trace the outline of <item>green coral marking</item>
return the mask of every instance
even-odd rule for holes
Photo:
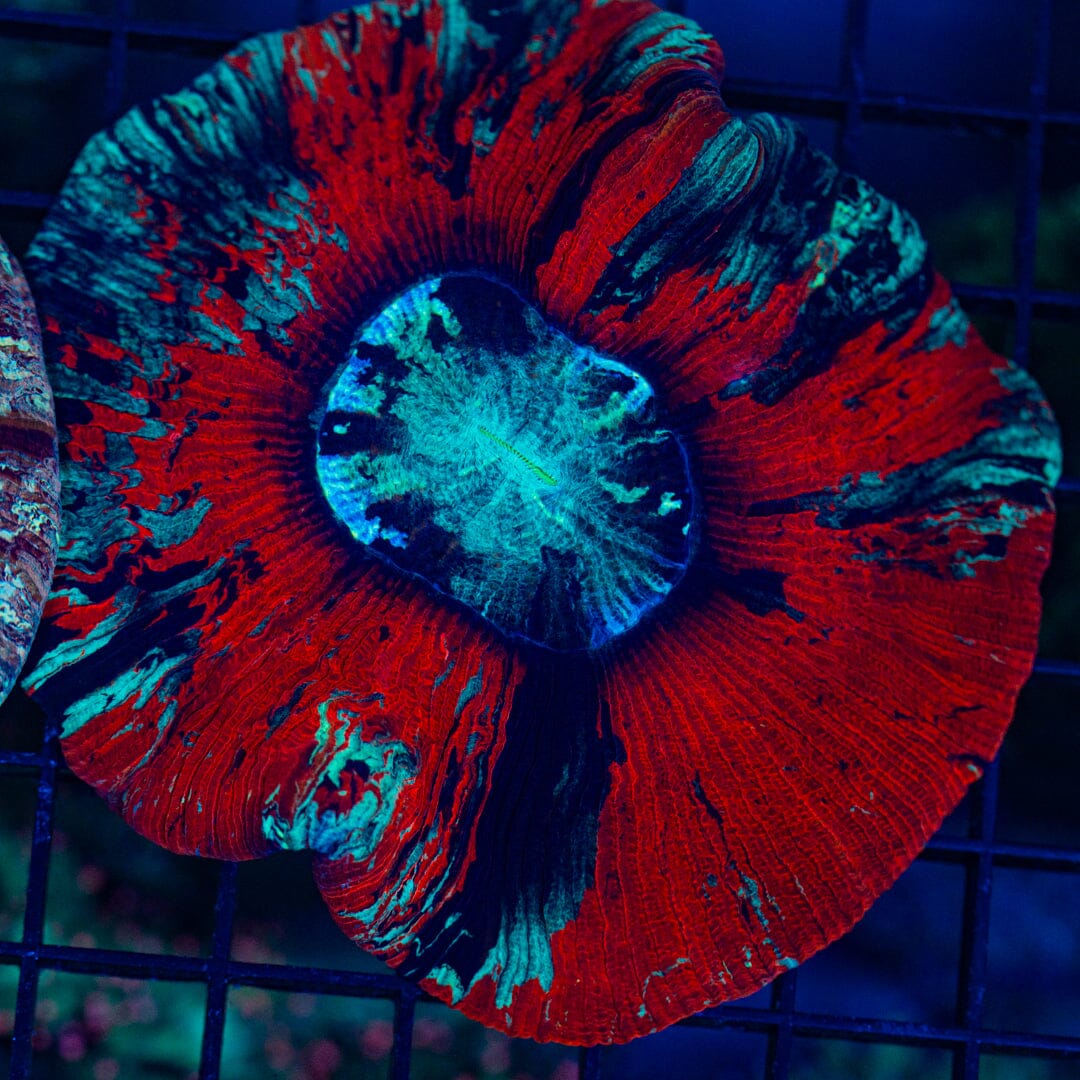
[[[299,79],[313,102],[317,102],[319,97],[318,88],[315,82],[313,75],[307,66],[297,57],[297,61],[293,68],[296,72]]]
[[[314,737],[312,750],[309,756],[309,764],[313,764],[322,752],[336,753],[344,744],[348,729],[348,724],[338,724],[335,729],[330,717],[330,709],[343,699],[347,699],[351,695],[346,691],[338,691],[318,705],[316,711],[319,721]]]
[[[797,966],[797,961],[784,955],[768,933],[771,921],[766,913],[761,889],[755,880],[740,870],[739,876],[742,883],[737,892],[739,897],[748,901],[757,921],[766,935],[762,940],[762,944],[768,946],[772,951],[779,965],[789,969]],[[766,892],[765,899],[776,916],[780,916],[780,909],[775,899]],[[751,967],[751,950],[747,947],[745,965]]]
[[[336,728],[328,713],[343,695],[336,695],[318,706],[320,721],[311,762],[321,761],[318,770],[304,779],[306,789],[290,818],[279,810],[280,792],[278,788],[267,797],[262,816],[263,835],[281,849],[315,851],[329,857],[349,857],[359,861],[371,855],[392,818],[402,789],[416,778],[417,762],[411,751],[400,741],[378,738],[365,741],[356,710],[338,708]],[[346,793],[341,783],[344,771],[362,765],[370,779],[356,800],[344,807],[323,805],[326,789],[338,789],[343,798]]]
[[[483,965],[470,980],[468,986],[464,985],[458,972],[448,965],[439,965],[427,972],[427,977],[450,990],[451,1001],[456,1004],[482,979],[489,978],[496,984],[495,1004],[499,1008],[511,1007],[515,989],[529,981],[536,980],[543,991],[550,990],[555,975],[547,931],[544,925],[524,918],[513,918],[502,922],[497,940],[491,948]]]
[[[520,460],[543,482],[553,487],[558,487],[559,483],[553,476],[504,439],[494,434],[482,425],[477,425],[478,432],[483,436],[488,438],[506,451]]]
[[[158,545],[164,547],[185,543],[193,537],[211,508],[211,501],[206,498],[200,498],[191,505],[182,509],[169,509],[170,500],[162,496],[157,511],[136,507],[135,519],[148,527]]]
[[[479,694],[482,688],[483,668],[481,664],[475,675],[471,677],[461,691],[454,713],[455,720],[459,718],[469,702]]]
[[[439,985],[449,989],[451,1003],[456,1005],[464,998],[466,991],[458,974],[452,966],[444,964],[431,969],[428,973],[427,977]]]
[[[663,969],[655,970],[648,974],[642,987],[642,1004],[639,1009],[638,1014],[639,1017],[644,1017],[648,1011],[644,999],[648,991],[650,982],[655,978],[661,978],[665,977],[680,967],[690,963],[689,957],[680,957]]]
[[[64,712],[62,733],[65,737],[77,731],[101,713],[118,704],[135,698],[135,707],[140,708],[148,702],[152,693],[161,701],[174,694],[184,677],[189,652],[185,650],[173,657],[153,651],[137,667],[130,669],[107,685],[72,703]],[[44,655],[27,680],[28,687],[38,688],[67,665],[79,663],[108,646],[116,635],[121,633],[134,613],[142,594],[135,585],[125,585],[113,598],[114,612],[97,623],[86,637],[63,642]],[[161,607],[217,580],[226,562],[223,557],[202,571],[154,594]],[[62,592],[73,606],[84,606],[90,601],[79,589],[69,589]]]
[[[958,529],[986,537],[999,537],[1006,540],[1018,529],[1025,525],[1041,511],[1031,507],[1002,502],[990,513],[981,515],[977,512],[956,510],[939,515],[931,515],[919,524],[922,530],[942,528],[947,536]],[[977,576],[973,564],[985,561],[995,561],[1003,557],[1004,550],[993,549],[975,553],[959,549],[953,552],[952,573],[957,579],[967,579]]]
[[[433,680],[433,688],[437,688],[447,679],[454,669],[456,662],[452,659],[447,662],[445,669]]]
[[[107,685],[98,689],[78,700],[64,712],[62,734],[65,738],[105,712],[127,702],[135,711],[146,706],[152,696],[165,697],[161,690],[169,684],[170,677],[179,675],[188,662],[186,656],[169,656],[158,650],[153,650],[135,667],[127,670]],[[171,702],[158,720],[158,735],[153,745],[133,769],[138,769],[152,756],[164,734],[175,702]]]
[[[759,145],[748,126],[735,119],[726,125],[703,146],[680,178],[678,186],[616,248],[612,254],[622,276],[641,284],[649,283],[659,269],[669,264],[684,241],[685,231],[664,226],[662,222],[678,220],[690,225],[706,216],[708,207],[720,205],[738,205],[750,186],[759,161]],[[714,288],[719,290],[732,283],[757,280],[759,266],[757,250],[747,243],[732,250],[724,273]],[[760,300],[751,299],[751,306],[758,306],[773,291],[772,282],[761,291]],[[650,242],[642,249],[642,239],[651,236]]]
[[[605,79],[595,93],[597,98],[617,92],[644,74],[667,64],[675,57],[698,62],[705,68],[711,39],[697,24],[667,12],[652,12],[624,31],[605,64]]]
[[[848,177],[846,187],[841,190],[834,206],[829,228],[823,236],[812,239],[804,250],[803,263],[817,263],[818,270],[810,289],[822,288],[850,255],[878,236],[886,237],[897,258],[896,270],[854,280],[850,274],[844,274],[837,286],[849,295],[849,304],[878,308],[887,303],[889,297],[900,293],[905,282],[913,277],[924,264],[927,256],[926,243],[913,219],[896,205],[859,178]]]
[[[640,486],[629,488],[622,484],[606,480],[605,478],[599,477],[598,482],[602,489],[612,496],[616,503],[628,504],[638,502],[649,490],[649,486]]]
[[[339,916],[355,921],[364,927],[365,938],[373,949],[388,947],[399,949],[409,947],[415,939],[414,932],[402,926],[402,922],[414,922],[422,916],[429,914],[442,903],[445,896],[444,890],[452,872],[452,861],[448,861],[445,869],[436,881],[428,884],[418,906],[410,906],[416,888],[411,878],[412,872],[430,850],[441,856],[444,851],[439,843],[440,825],[438,818],[422,839],[413,844],[399,872],[396,887],[388,884],[377,900],[366,908],[353,911],[341,910]],[[453,913],[444,920],[448,929],[460,919],[460,913]],[[439,969],[450,973],[450,967]]]
[[[929,328],[924,340],[925,349],[932,352],[938,350],[948,343],[962,348],[966,343],[970,330],[970,321],[954,299],[950,299],[949,303],[933,312],[929,321]]]
[[[1008,394],[989,406],[1000,418],[1000,426],[979,431],[966,443],[928,461],[911,464],[884,475],[873,472],[844,478],[839,488],[754,504],[754,513],[782,513],[816,510],[816,522],[826,528],[853,530],[874,523],[900,521],[907,532],[943,529],[945,534],[970,533],[1005,542],[1019,528],[1047,510],[1046,489],[1052,488],[1060,478],[1061,452],[1057,428],[1031,378],[1015,366],[1004,364],[992,370]],[[904,565],[933,574],[941,574],[941,556],[930,546],[924,558],[911,558],[887,548],[852,553],[853,561]],[[1002,559],[1006,553],[1005,543],[989,543],[975,554],[960,547],[949,553],[948,571],[958,580],[973,578],[978,562]]]
[[[262,635],[266,630],[275,615],[268,615],[248,633],[248,638],[256,638]]]
[[[663,492],[658,512],[661,516],[665,516],[669,513],[682,508],[682,500],[676,498],[674,492]]]
[[[82,638],[63,642],[44,655],[41,660],[24,678],[24,684],[32,693],[65,667],[93,654],[106,646],[123,626],[133,606],[133,597],[130,589],[120,591],[114,602],[116,610],[113,614],[99,620]],[[87,713],[69,709],[64,718],[64,736],[72,734],[97,713]],[[74,589],[63,589],[53,594],[58,598],[66,598],[73,607],[87,604],[87,599],[81,591]]]

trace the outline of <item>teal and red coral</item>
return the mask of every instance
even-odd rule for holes
[[[935,273],[911,218],[810,147],[795,127],[766,116],[735,120],[720,98],[721,52],[694,24],[635,0],[540,1],[504,9],[462,0],[387,0],[242,46],[184,91],[133,111],[88,145],[30,252],[64,437],[65,543],[28,690],[62,720],[67,760],[141,832],[174,850],[232,859],[308,847],[327,903],[347,934],[470,1015],[517,1035],[579,1043],[627,1040],[760,986],[845,932],[906,866],[998,747],[1033,658],[1060,460],[1053,418],[1029,377],[986,349]]]
[[[37,313],[21,268],[0,240],[0,556],[3,562],[0,572],[0,702],[8,697],[31,646],[49,589],[56,558],[60,508],[56,426],[52,398],[45,371]]]

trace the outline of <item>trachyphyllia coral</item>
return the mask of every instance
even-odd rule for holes
[[[62,719],[67,760],[141,832],[174,850],[238,860],[286,848],[312,849],[319,886],[345,933],[468,1014],[517,1035],[581,1043],[625,1040],[760,986],[841,935],[903,870],[998,747],[1033,656],[1059,460],[1053,419],[1030,378],[986,349],[931,267],[912,219],[861,181],[838,170],[785,121],[733,118],[720,99],[721,52],[693,23],[634,0],[536,2],[499,8],[457,0],[386,0],[242,46],[184,91],[133,111],[87,146],[30,254],[64,437],[65,545],[28,691]]]
[[[41,351],[40,331],[35,307],[21,269],[4,244],[0,240],[0,556],[0,702],[8,696],[30,648],[48,591],[56,557],[60,504],[55,416]]]

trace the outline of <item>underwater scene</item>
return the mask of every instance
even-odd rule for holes
[[[0,10],[0,545],[0,1042],[0,1076],[53,1079],[562,1080],[659,1077],[1064,1080],[1080,1070],[1080,733],[1080,93],[1074,77],[1080,10],[1066,1],[714,0],[379,0],[346,8],[319,0],[17,0]]]

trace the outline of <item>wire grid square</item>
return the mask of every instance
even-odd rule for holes
[[[216,865],[208,860],[175,855],[134,833],[87,786],[65,771],[57,779],[49,878],[47,884],[43,938],[45,946],[91,947],[156,956],[206,957],[210,954],[214,916],[214,890],[217,882]],[[163,881],[170,882],[167,894],[160,888]],[[93,852],[92,859],[81,858],[83,852]]]
[[[36,806],[36,779],[27,771],[15,773],[0,770],[0,805],[4,805],[6,816],[16,824],[15,832],[0,834],[0,939],[16,940],[22,937],[29,866],[29,848],[24,839],[31,832]],[[9,982],[14,991],[13,977],[18,974],[15,968],[0,968],[0,996]],[[9,1033],[0,1024],[0,1038]]]
[[[726,85],[725,99],[738,111],[763,108],[797,117],[847,166],[858,170],[870,124],[988,135],[1003,142],[1015,159],[1014,244],[1010,274],[999,284],[957,285],[956,291],[978,320],[1007,326],[1009,352],[1027,364],[1038,342],[1038,324],[1080,326],[1080,293],[1039,277],[1037,243],[1044,164],[1080,139],[1080,106],[1062,75],[1063,38],[1076,21],[1069,5],[1040,0],[1022,6],[1025,50],[1030,46],[1030,68],[1022,94],[942,100],[917,97],[868,70],[868,49],[892,0],[841,0],[837,17],[838,79],[833,83],[812,66],[792,81],[765,82],[736,74]],[[886,1076],[904,1054],[917,1056],[927,1076],[948,1073],[956,1080],[1012,1075],[1020,1061],[1031,1059],[1073,1070],[1080,1056],[1078,1035],[984,1028],[994,872],[1080,874],[1080,842],[1070,833],[1054,848],[1038,837],[995,839],[1000,766],[995,763],[966,802],[967,827],[942,829],[921,859],[959,866],[964,878],[956,1016],[938,1024],[810,1011],[797,1007],[798,971],[743,1002],[719,1007],[631,1047],[580,1051],[579,1074],[584,1080],[622,1075],[629,1057],[654,1054],[670,1069],[670,1045],[685,1029],[696,1037],[753,1041],[756,1073],[774,1080],[807,1073],[807,1047],[820,1062],[822,1048],[853,1040],[866,1047],[866,1074]],[[10,721],[0,722],[0,782],[12,774],[31,779],[37,787],[22,936],[0,942],[0,965],[19,971],[11,1027],[10,1077],[30,1077],[37,989],[43,971],[187,982],[206,996],[199,1054],[200,1080],[218,1080],[230,988],[340,995],[381,1001],[391,1010],[389,1075],[396,1080],[409,1076],[419,994],[413,985],[388,974],[277,965],[235,958],[230,952],[237,899],[236,866],[223,863],[219,871],[210,957],[170,956],[47,942],[43,931],[58,773],[63,769],[56,723],[46,721],[41,746],[28,746],[21,731],[9,739]],[[193,20],[154,21],[147,0],[96,0],[88,14],[65,12],[64,0],[34,0],[0,10],[0,37],[100,51],[98,116],[82,134],[83,138],[135,99],[129,88],[152,76],[154,92],[249,33],[293,21],[311,21],[333,5],[282,0],[265,8],[260,26],[235,26],[228,5],[200,1],[187,8]],[[32,190],[7,171],[0,182],[0,224],[17,248],[26,245],[55,191]],[[1069,647],[1038,660],[1030,696],[1061,686],[1074,698],[1080,683],[1080,664]],[[690,0],[690,13],[724,41],[722,21],[707,0]],[[1080,480],[1073,472],[1057,492],[1066,516],[1080,506]],[[7,714],[28,708],[16,697]],[[0,996],[0,1020],[12,1010]]]
[[[1032,5],[1025,0],[997,0],[994,21],[976,38],[969,32],[973,23],[986,14],[985,0],[952,0],[943,8],[901,0],[874,0],[869,11],[866,58],[866,82],[872,93],[900,95],[917,99],[925,94],[922,85],[924,69],[933,68],[945,77],[942,95],[959,104],[1023,108],[1027,102],[1038,24],[1031,16]]]

